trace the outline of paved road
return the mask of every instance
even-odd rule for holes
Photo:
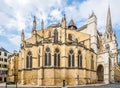
[[[67,88],[120,88],[120,83],[117,83],[113,84],[106,85],[94,86],[90,86],[92,85],[88,86],[89,85],[86,86],[81,87],[83,86],[80,87],[64,87]],[[17,88],[61,88],[59,87],[19,87],[19,85]],[[14,86],[16,85],[12,86],[11,85],[6,88],[16,88],[16,86]],[[0,88],[5,88],[7,87],[4,85],[0,85]]]
[[[82,88],[120,88],[120,83],[117,83],[113,84],[106,85],[96,86],[91,86],[79,87]]]

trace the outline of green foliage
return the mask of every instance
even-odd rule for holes
[[[118,49],[118,53],[120,56],[120,49]]]
[[[118,66],[120,67],[120,62],[118,62]]]

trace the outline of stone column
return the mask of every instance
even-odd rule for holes
[[[109,76],[109,64],[108,63],[104,65],[104,82],[105,84],[109,84],[109,79],[110,81]]]

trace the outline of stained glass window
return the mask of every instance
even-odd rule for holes
[[[82,55],[80,49],[78,52],[78,67],[82,68]]]
[[[74,57],[74,51],[72,49],[69,51],[68,60],[68,67],[74,67],[74,62],[75,64]]]
[[[58,48],[56,48],[54,54],[54,64],[55,68],[56,66],[60,66],[60,53]]]
[[[51,64],[51,55],[50,48],[46,48],[45,57],[44,61],[45,65],[44,63],[45,66],[50,66]]]
[[[27,53],[26,60],[26,68],[32,68],[32,53],[30,51]]]
[[[54,34],[54,43],[58,43],[58,33],[57,29],[55,29]]]
[[[39,48],[38,59],[38,67],[40,67],[40,50]]]

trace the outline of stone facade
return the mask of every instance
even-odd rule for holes
[[[107,18],[106,29],[104,34],[102,34],[98,31],[96,25],[97,27],[97,23],[96,19],[97,20],[95,15],[94,12],[93,12],[88,21],[88,23],[84,29],[80,30],[81,32],[90,34],[91,36],[91,48],[94,49],[94,50],[97,54],[97,73],[98,81],[102,81],[107,84],[110,83],[114,82],[115,75],[114,74],[116,64],[117,66],[118,60],[118,51],[117,53],[118,46],[116,36],[112,28],[111,15],[110,11],[110,7],[109,6],[108,11]],[[101,70],[100,71],[98,70],[100,66]],[[98,74],[99,74],[101,73],[101,74],[99,77]],[[104,78],[101,78],[102,77]]]
[[[115,76],[118,75],[118,70],[114,69],[117,67],[117,58],[118,60],[117,53],[117,42],[115,34],[112,29],[112,26],[110,13],[110,9],[109,7],[108,12],[106,30],[104,34],[100,33],[97,29],[97,18],[93,11],[91,15],[88,19],[88,20],[87,24],[86,24],[81,27],[77,28],[77,27],[72,19],[67,27],[66,22],[66,16],[63,17],[61,23],[57,24],[53,24],[46,28],[44,28],[44,23],[42,19],[41,26],[41,30],[36,30],[36,18],[34,17],[32,30],[31,37],[25,40],[25,36],[24,31],[22,31],[21,38],[21,49],[19,53],[18,62],[18,83],[24,84],[45,85],[47,86],[52,85],[62,85],[64,79],[66,85],[77,85],[91,83],[96,83],[97,81],[106,83],[107,84],[115,81]]]
[[[8,74],[7,81],[8,82],[17,82],[18,80],[18,60],[19,54],[16,52],[12,53],[14,54],[9,55],[8,60],[8,64],[9,62],[8,67],[8,71],[7,76]]]
[[[24,32],[22,32],[21,39],[21,50],[19,54],[18,78],[18,82],[24,84],[46,85],[62,85],[64,79],[67,85],[85,84],[88,83],[95,83],[97,79],[93,79],[96,77],[96,53],[90,47],[90,35],[88,34],[83,33],[76,30],[76,27],[73,21],[71,19],[71,21],[68,28],[64,25],[66,25],[66,19],[67,18],[63,17],[62,22],[63,23],[59,24],[52,25],[45,29],[37,30],[33,28],[36,28],[36,21],[34,17],[32,34],[31,38],[24,40]],[[43,21],[42,24],[43,26]]]

